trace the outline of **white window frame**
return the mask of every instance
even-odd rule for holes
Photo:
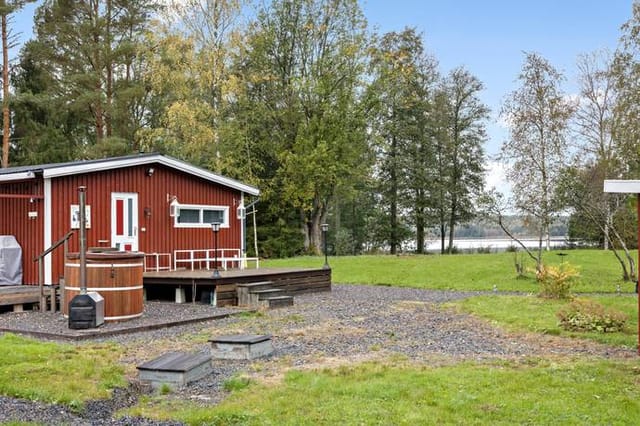
[[[212,211],[223,211],[223,221],[220,225],[221,228],[229,228],[229,206],[208,205],[188,204],[179,204],[179,212],[183,210],[199,210],[199,223],[180,223],[179,221],[180,212],[174,217],[174,228],[211,228],[211,223],[203,223],[203,211],[207,210]]]

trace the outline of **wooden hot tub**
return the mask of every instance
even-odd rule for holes
[[[144,254],[137,252],[103,251],[105,252],[86,253],[86,281],[87,292],[98,292],[104,299],[104,321],[110,322],[130,320],[141,316],[143,312],[143,278]],[[79,253],[68,253],[65,265],[65,285],[61,309],[64,316],[68,316],[68,304],[80,291],[80,258]]]

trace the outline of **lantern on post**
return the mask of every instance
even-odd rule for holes
[[[220,223],[218,222],[213,222],[211,225],[212,230],[214,235],[214,267],[213,278],[218,278],[220,277],[220,273],[218,269],[217,263],[218,255],[218,233],[220,229]]]
[[[322,225],[321,223],[321,227],[323,238],[323,251],[324,249],[325,262],[323,266],[323,269],[330,269],[330,267],[328,263],[327,242],[327,233],[329,226],[327,223],[323,223]]]

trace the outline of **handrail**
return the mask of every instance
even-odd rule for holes
[[[36,257],[35,257],[33,261],[35,262],[44,257],[50,253],[65,242],[72,236],[75,231],[76,230],[69,230],[63,237],[57,241],[50,247]]]
[[[76,230],[70,230],[50,247],[44,251],[33,260],[38,262],[38,282],[40,294],[40,312],[46,312],[46,298],[44,294],[44,269],[43,258],[64,243],[64,258],[66,259],[68,248],[67,242]],[[55,312],[55,289],[52,285],[51,310]]]

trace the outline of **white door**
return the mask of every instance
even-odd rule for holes
[[[112,193],[111,198],[111,236],[112,246],[120,250],[133,251],[138,251],[138,193]]]

